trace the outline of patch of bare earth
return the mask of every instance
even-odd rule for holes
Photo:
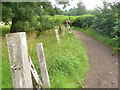
[[[118,55],[114,55],[113,57],[112,53],[112,49],[103,43],[87,35],[82,32],[73,30],[73,31],[76,35],[84,44],[87,50],[87,54],[89,59],[89,65],[90,63],[89,72],[87,74],[86,81],[85,79],[84,86],[86,88],[118,88]]]

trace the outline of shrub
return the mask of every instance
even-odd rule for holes
[[[91,26],[93,23],[95,19],[95,16],[93,15],[88,14],[86,15],[76,16],[76,18],[73,18],[72,21],[73,21],[72,24],[74,26],[82,28],[87,28],[91,27]]]

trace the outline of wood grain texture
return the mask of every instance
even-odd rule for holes
[[[12,76],[13,84],[14,88],[33,88],[32,79],[31,79],[30,64],[28,58],[28,51],[27,47],[26,36],[25,32],[21,32],[19,33],[15,33],[7,34],[6,36],[8,48],[9,58],[12,72]]]
[[[49,88],[50,87],[50,83],[49,79],[48,72],[46,64],[44,52],[42,43],[38,43],[37,46],[38,60],[39,58],[40,66],[41,73],[42,75],[43,85],[45,88]]]

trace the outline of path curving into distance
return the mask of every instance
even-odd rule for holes
[[[116,55],[113,56],[112,53],[112,49],[103,43],[87,35],[82,32],[73,30],[72,32],[74,32],[77,37],[84,43],[85,47],[87,50],[87,54],[89,59],[89,63],[90,67],[89,68],[89,72],[87,74],[86,79],[84,83],[84,87],[87,88],[118,88],[118,56]]]

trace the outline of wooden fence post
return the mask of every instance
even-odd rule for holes
[[[58,31],[58,29],[55,29],[55,32],[58,44],[60,44],[60,39]]]
[[[50,83],[47,69],[46,65],[44,52],[42,43],[38,43],[37,45],[37,49],[38,57],[40,64],[40,68],[42,76],[43,86],[45,88],[50,88]]]
[[[30,57],[29,56],[29,61],[31,66],[30,70],[32,75],[32,78],[33,88],[43,88],[43,86],[38,74],[37,73],[37,72],[34,66]]]
[[[8,48],[8,50],[10,62],[12,73],[13,84],[14,88],[33,88],[33,86],[31,76],[30,67],[30,63],[28,59],[28,51],[27,47],[26,36],[25,32],[21,32],[19,33],[15,33],[7,34],[6,36]]]
[[[63,25],[62,32],[63,37],[65,33],[65,27]]]

